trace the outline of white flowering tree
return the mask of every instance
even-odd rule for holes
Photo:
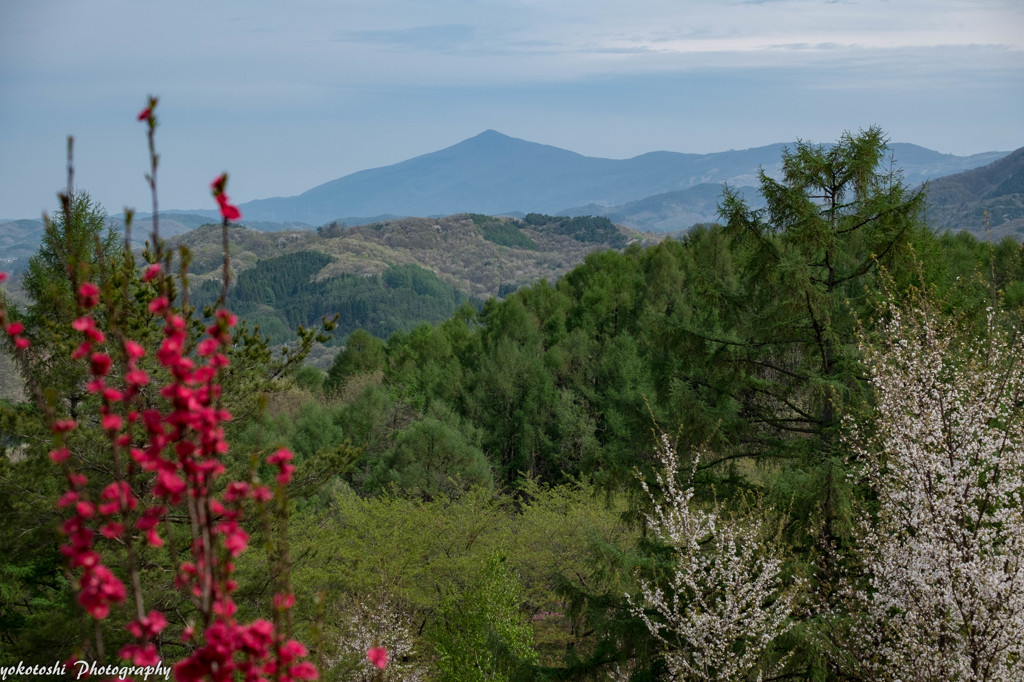
[[[327,659],[330,677],[348,682],[420,682],[428,678],[415,648],[410,619],[386,599],[381,599],[377,604],[358,602],[346,607],[342,625],[342,632],[336,655]],[[387,668],[382,669],[374,663],[368,652],[383,646],[387,652]]]
[[[876,342],[861,344],[876,397],[875,420],[864,428],[851,425],[849,439],[877,503],[877,513],[864,518],[861,525],[864,577],[853,593],[855,664],[866,678],[884,680],[1024,680],[1024,486],[1024,362],[1024,349],[1015,336],[998,329],[991,312],[983,335],[970,334],[932,311],[922,296],[911,310],[891,302]]]
[[[692,473],[684,486],[680,481],[678,455],[667,437],[663,436],[656,455],[662,467],[653,477],[657,493],[643,479],[642,486],[652,502],[652,511],[646,515],[646,524],[654,536],[673,551],[674,566],[666,580],[660,584],[640,578],[640,596],[626,595],[632,612],[665,647],[664,658],[671,680],[747,680],[769,673],[781,663],[769,661],[773,642],[790,628],[796,590],[784,586],[780,575],[781,559],[771,552],[761,525],[754,519],[726,519],[718,510],[704,511],[693,502]]]

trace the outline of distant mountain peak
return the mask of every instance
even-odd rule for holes
[[[510,136],[493,129],[488,129],[438,152],[443,152],[454,149],[462,150],[467,149],[492,149],[504,151],[508,149],[523,148],[544,148],[549,146]]]
[[[511,137],[493,129],[487,129],[472,137],[462,140],[448,148],[459,147],[499,144],[505,144],[511,142],[515,142],[531,144],[523,140]]]
[[[504,134],[499,131],[492,129],[487,129],[470,139],[517,139]]]
[[[365,170],[319,185],[295,197],[256,200],[240,207],[248,219],[322,224],[346,216],[394,215],[409,216],[447,215],[468,212],[497,215],[517,213],[553,213],[575,206],[618,206],[650,196],[681,191],[703,184],[715,186],[725,182],[738,186],[757,184],[757,168],[777,168],[783,144],[746,150],[708,154],[685,154],[674,152],[653,152],[629,159],[618,160],[586,156],[563,148],[513,137],[491,128],[454,144],[386,167]],[[935,153],[914,153],[904,147],[895,154],[906,171],[908,184],[974,167],[995,159],[961,159]]]

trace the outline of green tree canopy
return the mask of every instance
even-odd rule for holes
[[[80,282],[90,280],[103,284],[114,257],[121,253],[124,241],[115,230],[102,206],[94,201],[87,192],[80,190],[66,198],[63,209],[47,219],[39,252],[31,258],[22,285],[32,302],[30,308],[33,323],[46,322],[67,322],[77,316],[75,293]]]

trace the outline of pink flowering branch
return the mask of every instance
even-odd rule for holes
[[[222,246],[223,256],[222,279],[222,288],[218,300],[218,306],[225,305],[229,281],[229,250],[228,227],[229,221],[239,219],[241,214],[237,207],[231,204],[225,191],[227,180],[227,174],[223,173],[211,183],[211,191],[219,206],[222,217]]]
[[[155,145],[155,133],[158,122],[154,112],[158,102],[158,97],[148,96],[147,105],[137,116],[137,120],[146,123],[148,148],[150,161],[150,169],[145,177],[150,188],[152,200],[152,236],[154,248],[159,249],[159,241],[158,218],[157,171],[159,159]]]
[[[93,497],[86,474],[76,469],[67,438],[84,426],[51,410],[47,414],[53,436],[52,461],[62,467],[68,486],[57,505],[69,514],[61,528],[66,540],[60,550],[67,558],[79,604],[97,624],[126,602],[130,590],[105,561],[103,547],[116,545],[127,549],[126,570],[134,603],[134,617],[124,626],[134,641],[121,648],[119,656],[137,666],[153,665],[161,659],[157,644],[169,621],[161,611],[147,608],[140,573],[140,553],[163,547],[169,552],[175,569],[175,586],[190,599],[199,621],[186,626],[182,637],[192,652],[173,667],[176,680],[310,680],[319,676],[303,645],[290,637],[280,622],[295,603],[287,582],[287,562],[277,564],[281,588],[274,601],[275,623],[262,619],[246,624],[236,620],[234,560],[248,548],[249,536],[244,527],[244,508],[251,500],[260,510],[275,494],[258,480],[222,482],[228,445],[223,426],[232,416],[221,404],[220,376],[228,365],[236,317],[220,306],[201,340],[193,348],[186,319],[172,304],[172,284],[160,261],[156,210],[155,97],[137,117],[147,123],[152,167],[147,177],[153,193],[157,262],[148,266],[140,279],[155,291],[147,310],[162,326],[161,342],[152,357],[141,339],[131,339],[118,324],[110,294],[88,280],[76,286],[79,315],[71,325],[81,339],[71,358],[88,366],[87,390],[98,402],[98,425],[110,448],[113,478]],[[281,500],[295,470],[290,451],[280,450],[267,459],[276,470],[277,499]],[[0,325],[18,352],[28,347],[22,323],[10,319],[4,300],[0,297]],[[220,176],[214,187],[225,223],[240,216],[223,193],[226,176]],[[188,547],[181,561],[175,547],[175,518],[187,518]],[[160,365],[158,374],[146,371],[141,363],[147,359]],[[106,306],[106,330],[95,312]],[[96,649],[102,659],[102,640],[98,635]],[[228,265],[225,245],[225,284]]]

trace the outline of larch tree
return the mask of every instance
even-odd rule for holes
[[[720,293],[721,306],[704,316],[716,322],[721,332],[711,335],[697,323],[688,328],[689,342],[697,338],[695,378],[707,381],[709,394],[733,401],[740,425],[731,432],[732,449],[715,448],[720,459],[747,457],[783,463],[774,494],[785,497],[799,523],[791,528],[793,541],[808,544],[807,551],[846,545],[852,525],[842,446],[837,437],[843,413],[867,397],[856,347],[856,312],[863,309],[866,291],[877,285],[878,265],[886,266],[899,280],[915,268],[907,267],[924,197],[922,190],[910,190],[890,161],[886,138],[879,128],[870,128],[857,134],[847,133],[831,146],[800,142],[782,154],[780,179],[761,171],[760,180],[765,208],[751,210],[736,191],[726,190],[720,210],[728,234],[732,236],[741,277],[735,287]],[[836,567],[819,561],[817,579],[826,584],[835,581]]]

